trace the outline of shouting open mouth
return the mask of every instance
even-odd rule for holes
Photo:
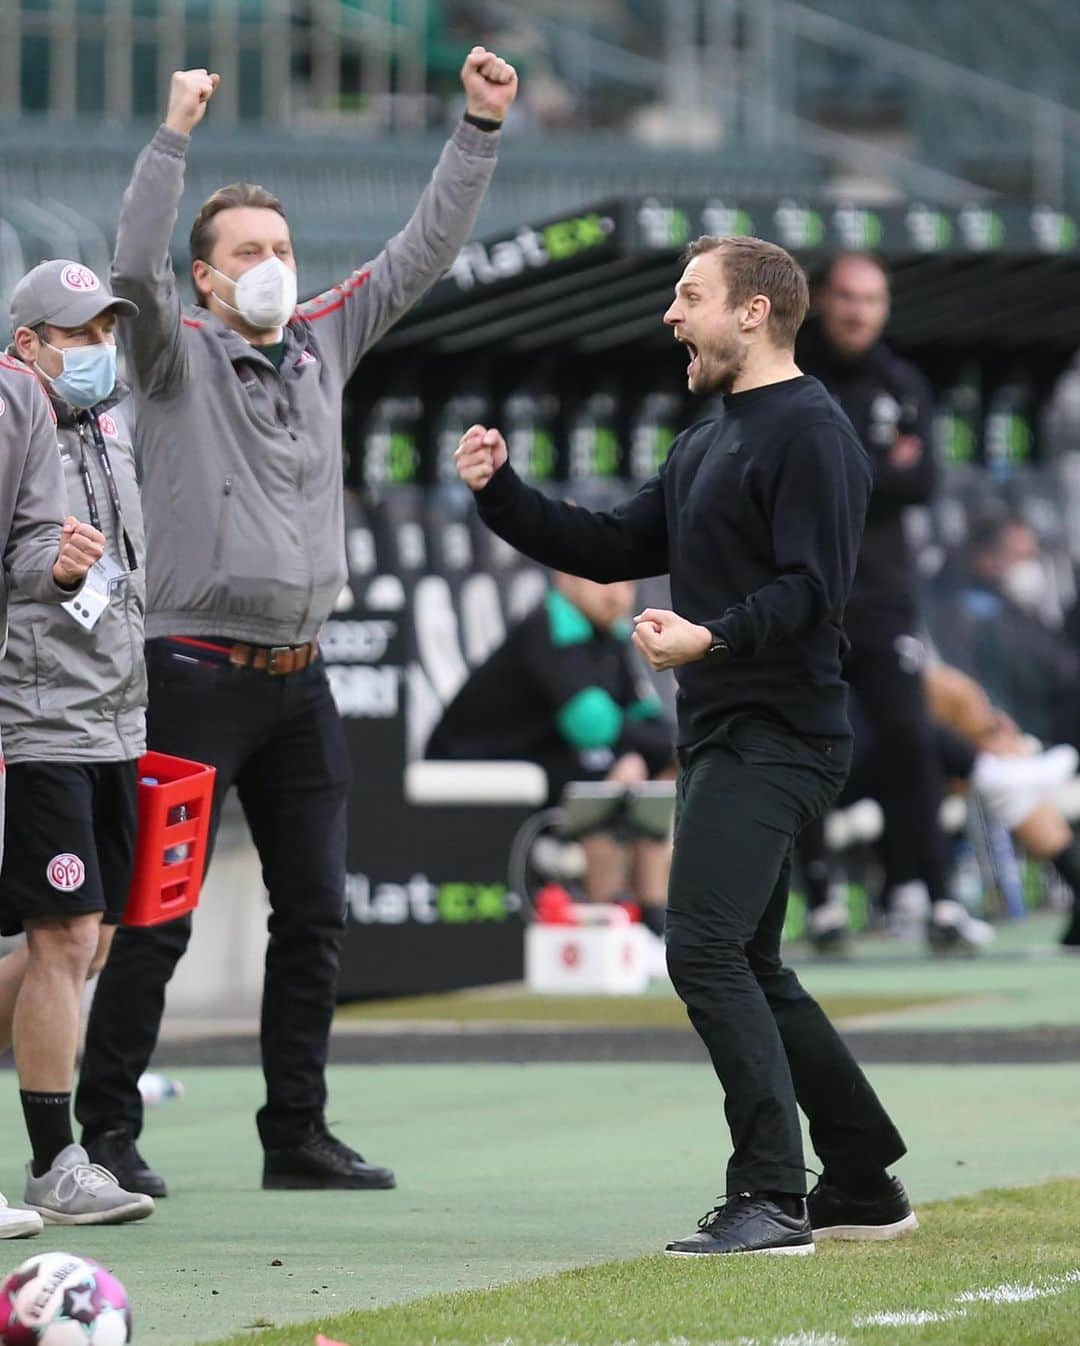
[[[697,347],[685,337],[678,335],[676,338],[686,349],[689,359],[687,370],[688,378],[692,378],[696,369],[699,365],[699,355]]]

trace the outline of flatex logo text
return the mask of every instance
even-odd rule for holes
[[[616,225],[611,218],[593,212],[582,216],[569,218],[536,229],[526,226],[520,227],[513,236],[487,245],[478,241],[466,244],[451,267],[449,274],[463,291],[514,277],[529,269],[543,268],[554,262],[559,262],[606,243]]]
[[[403,925],[411,921],[423,925],[446,924],[474,924],[504,921],[521,911],[521,899],[503,883],[483,883],[454,881],[434,883],[425,875],[417,873],[404,882],[379,882],[373,885],[367,874],[348,874],[346,878],[346,900],[349,917],[360,925]]]

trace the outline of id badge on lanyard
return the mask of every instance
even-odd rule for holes
[[[89,569],[82,589],[74,598],[62,604],[62,608],[84,629],[93,630],[112,599],[123,594],[131,572],[123,570],[111,557],[105,555]]]
[[[82,588],[76,596],[60,606],[85,630],[93,630],[112,599],[123,596],[131,570],[125,570],[106,553],[88,571]],[[103,473],[109,488],[110,500],[129,560],[134,567],[134,550],[124,527],[118,492],[106,449],[95,421],[90,422]],[[91,525],[101,531],[101,522],[92,475],[88,466],[80,432],[81,474],[86,494]]]

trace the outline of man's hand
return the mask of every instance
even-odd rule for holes
[[[903,434],[898,436],[889,450],[888,457],[890,465],[894,468],[903,469],[914,467],[921,461],[923,454],[923,442],[918,436],[910,434]]]
[[[606,780],[628,786],[644,783],[648,778],[648,766],[643,756],[636,752],[629,752],[618,758],[607,775]]]
[[[635,628],[632,640],[654,670],[660,671],[674,668],[702,659],[713,642],[713,635],[706,627],[695,624],[668,610],[647,609],[634,618]]]
[[[507,446],[501,433],[497,429],[474,425],[463,434],[454,455],[459,478],[475,492],[486,486],[494,474],[506,463],[508,456]]]
[[[220,75],[201,68],[184,71],[177,71],[172,76],[165,124],[175,131],[189,135],[193,129],[203,118],[208,103],[220,81]]]
[[[461,71],[461,80],[466,93],[467,111],[474,116],[499,121],[503,120],[517,93],[518,83],[516,71],[510,64],[482,46],[475,46],[467,56]]]
[[[55,581],[60,588],[74,589],[83,579],[92,566],[103,555],[106,541],[103,535],[93,527],[70,516],[63,522],[60,544],[52,572]]]

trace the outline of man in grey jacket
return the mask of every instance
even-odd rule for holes
[[[264,1152],[264,1188],[390,1188],[396,1179],[332,1136],[325,1125],[325,1067],[344,920],[347,755],[341,725],[318,652],[317,637],[345,581],[341,422],[343,390],[363,354],[447,270],[468,238],[494,167],[499,126],[516,93],[516,74],[503,60],[478,46],[461,70],[467,106],[410,221],[372,262],[300,309],[291,234],[281,204],[263,188],[241,183],[217,191],[202,207],[191,231],[192,272],[200,307],[182,314],[169,255],[190,139],[219,81],[203,69],[174,74],[165,122],[140,156],[122,206],[114,262],[114,290],[139,304],[139,318],[121,321],[133,368],[148,539],[149,746],[215,764],[217,771],[214,826],[223,796],[235,783],[260,856],[271,905],[261,1035],[267,1101],[256,1119]],[[167,984],[190,936],[184,919],[149,930],[120,929],[94,999],[77,1103],[86,1148],[130,1189],[164,1196],[165,1184],[134,1148],[143,1120],[137,1082],[156,1044]]]
[[[6,643],[9,591],[16,603],[22,598],[38,603],[54,605],[77,598],[87,571],[103,554],[104,538],[96,529],[65,515],[66,495],[53,418],[48,401],[32,371],[19,362],[0,354],[0,641],[0,656]],[[11,1210],[0,1195],[0,1239],[29,1236],[41,1231],[42,1218],[35,1210]],[[0,1019],[9,1019],[25,966],[21,953],[0,960]],[[31,1041],[49,1035],[48,1018],[62,1015],[63,1004],[38,997],[29,1027]],[[0,824],[3,818],[7,774],[0,756]],[[73,1041],[65,1086],[70,1093],[74,1048]],[[75,1020],[77,1029],[79,993],[75,995]],[[3,854],[3,829],[0,825],[0,859]]]
[[[151,1197],[122,1190],[111,1176],[94,1167],[71,1133],[71,1093],[82,992],[87,978],[100,970],[126,903],[134,858],[138,759],[145,749],[146,678],[143,650],[143,530],[134,455],[121,410],[127,389],[117,383],[116,321],[120,314],[135,316],[135,305],[113,296],[93,271],[75,261],[42,262],[18,283],[11,298],[12,353],[35,375],[50,398],[67,496],[105,538],[105,548],[77,598],[59,607],[27,593],[14,595],[6,659],[0,665],[0,713],[11,793],[5,823],[6,859],[0,879],[0,935],[26,931],[26,944],[0,965],[0,1050],[13,1040],[22,1104],[32,1151],[24,1200],[51,1223],[118,1223],[144,1218],[154,1210]]]

